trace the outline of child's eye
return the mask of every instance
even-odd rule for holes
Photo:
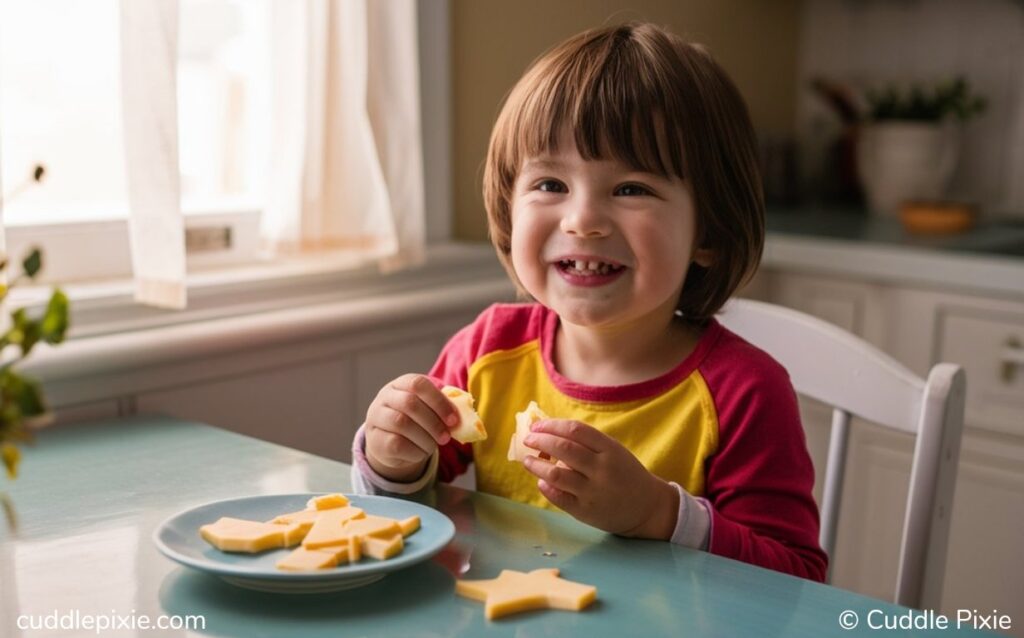
[[[637,184],[623,184],[616,189],[615,194],[625,196],[639,196],[650,195],[653,193],[647,188]]]
[[[559,181],[551,179],[547,179],[540,182],[536,185],[536,189],[542,192],[560,193],[565,192],[565,186]]]

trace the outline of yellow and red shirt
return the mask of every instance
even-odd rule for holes
[[[818,510],[812,496],[814,473],[800,421],[795,394],[784,369],[772,358],[714,321],[709,323],[692,353],[672,370],[652,380],[621,386],[588,386],[563,377],[552,362],[559,317],[541,304],[494,304],[449,340],[429,374],[437,384],[461,387],[474,395],[478,412],[488,432],[488,439],[469,445],[453,441],[439,449],[438,479],[448,482],[474,465],[478,490],[542,507],[554,507],[537,491],[536,478],[506,456],[515,425],[514,415],[534,400],[550,417],[582,421],[623,443],[654,475],[679,484],[693,496],[704,497],[711,513],[710,552],[821,581],[828,560],[818,544]]]

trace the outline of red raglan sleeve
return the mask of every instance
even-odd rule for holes
[[[784,369],[766,354],[728,332],[731,343],[723,348],[714,365],[702,371],[713,397],[719,422],[719,447],[706,463],[706,497],[711,506],[711,528],[708,548],[712,553],[817,581],[825,581],[828,558],[818,543],[819,515],[813,496],[814,472],[800,418],[796,394]]]

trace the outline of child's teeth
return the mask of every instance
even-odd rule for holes
[[[580,270],[581,271],[586,269],[586,262],[575,260],[574,262],[574,266],[576,270]]]
[[[589,269],[594,271],[598,270],[598,268],[600,264],[600,262],[591,261],[588,265]]]

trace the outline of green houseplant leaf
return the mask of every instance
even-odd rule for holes
[[[69,323],[69,305],[68,298],[62,290],[54,289],[41,322],[41,338],[49,344],[58,344],[64,340]]]
[[[28,257],[23,260],[23,268],[26,275],[30,278],[34,278],[40,270],[42,266],[42,255],[40,249],[37,248],[33,248]]]

